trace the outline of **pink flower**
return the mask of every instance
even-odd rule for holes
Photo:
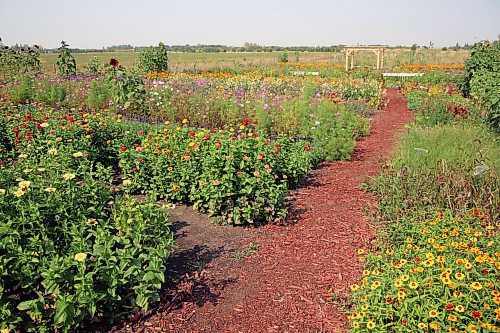
[[[263,109],[265,110],[269,109],[269,105],[267,103],[263,105]]]
[[[217,180],[215,180],[211,183],[215,186],[217,186],[221,183]]]

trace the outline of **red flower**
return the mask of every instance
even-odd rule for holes
[[[310,151],[312,149],[308,146],[304,146],[304,148],[306,151]]]
[[[249,124],[249,120],[246,118],[242,120],[242,122],[244,125],[248,125]]]
[[[471,313],[472,317],[476,319],[480,319],[482,317],[482,313],[479,311],[472,311]]]
[[[386,303],[389,304],[391,304],[393,300],[393,298],[391,297],[387,297],[386,299]]]
[[[110,65],[114,67],[115,68],[117,68],[119,64],[119,61],[117,59],[113,58],[111,58],[110,61]]]
[[[448,303],[447,305],[446,303],[445,309],[448,310],[452,310],[454,309],[454,305],[450,303]]]
[[[196,133],[194,131],[190,131],[192,132],[189,132],[189,136],[192,137],[194,137]]]
[[[276,145],[276,148],[281,148],[281,145],[278,143],[276,143],[275,147]]]
[[[256,119],[251,123],[256,124],[258,124],[258,120]]]
[[[128,149],[124,146],[123,146],[119,149],[122,151],[126,151]]]
[[[70,122],[74,122],[74,118],[73,117],[69,117],[68,120]]]
[[[204,138],[206,140],[208,140],[212,137],[209,135],[205,135]]]
[[[487,269],[483,269],[481,272],[485,275],[489,274],[489,271]]]
[[[140,164],[143,160],[142,158],[138,158],[137,160]]]
[[[133,172],[137,171],[137,169],[135,166],[133,169],[132,167],[132,171],[135,171]]]
[[[407,322],[409,322],[405,319],[402,320],[402,325],[407,325]]]
[[[221,146],[221,142],[219,141],[218,140],[215,144],[216,148],[220,148]]]

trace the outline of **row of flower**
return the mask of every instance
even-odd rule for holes
[[[113,190],[111,184],[115,172],[112,167],[113,148],[105,158],[107,139],[121,139],[106,127],[97,131],[94,124],[85,124],[80,116],[58,112],[44,108],[13,108],[9,107],[1,114],[0,127],[1,141],[0,193],[0,327],[4,333],[13,330],[25,332],[72,331],[88,320],[106,322],[118,315],[127,307],[147,309],[149,304],[159,299],[157,291],[165,280],[166,260],[174,244],[166,210],[154,203],[138,202],[132,197]],[[129,139],[125,136],[121,145]]]
[[[362,249],[358,250],[361,261],[365,262],[365,269],[359,283],[351,285],[352,299],[357,304],[350,315],[352,332],[372,331],[377,332],[500,332],[500,286],[498,282],[498,270],[500,266],[500,257],[497,225],[493,224],[489,216],[473,209],[469,214],[454,216],[447,212],[437,212],[434,218],[419,221],[405,217],[400,218],[386,236],[387,242],[381,242],[378,250],[367,253]]]

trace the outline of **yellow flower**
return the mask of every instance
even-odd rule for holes
[[[398,279],[394,281],[394,286],[399,288],[400,287],[403,285],[402,281]]]
[[[463,280],[465,277],[465,275],[461,273],[456,273],[455,276],[456,279],[459,280]]]
[[[48,123],[44,122],[45,123],[41,123],[40,126],[40,127],[45,128],[46,128],[50,125]]]
[[[87,220],[87,224],[91,226],[95,225],[96,223],[97,225],[97,220],[94,218],[88,218]]]
[[[131,185],[132,181],[128,179],[124,179],[126,180],[123,180],[123,185],[126,186]]]
[[[460,312],[464,312],[465,310],[465,308],[461,305],[459,305],[455,307],[456,311]]]
[[[448,318],[449,322],[450,321],[456,322],[458,319],[459,318],[455,315],[449,315]]]
[[[352,291],[355,291],[359,289],[359,285],[355,284],[352,284],[354,285],[350,285],[352,286],[350,287]]]
[[[175,184],[173,185],[172,186],[172,190],[174,191],[178,191],[180,188],[180,186]]]
[[[62,175],[62,178],[65,180],[70,180],[75,178],[77,176],[73,173],[66,173]]]
[[[438,316],[438,312],[434,310],[431,310],[429,313],[429,317],[433,318]]]
[[[75,260],[79,262],[83,262],[86,258],[87,255],[84,253],[77,253],[74,258]]]
[[[56,188],[52,187],[47,187],[45,190],[46,192],[51,193],[55,192],[56,190]]]
[[[359,328],[360,325],[359,322],[355,321],[352,322],[352,327],[355,328]]]
[[[381,285],[380,281],[376,281],[372,283],[371,288],[373,290],[377,288]]]
[[[435,258],[433,253],[429,252],[427,253],[426,254],[426,258],[430,260],[433,260]]]
[[[185,117],[182,121],[182,124],[186,124],[188,121]]]
[[[19,189],[23,190],[29,187],[31,183],[32,182],[24,180],[19,182]]]
[[[421,321],[417,326],[419,327],[417,328],[423,329],[427,326],[423,323]]]
[[[14,192],[14,194],[16,197],[20,197],[24,195],[25,193],[26,192],[21,189],[18,189],[18,190]]]
[[[423,267],[417,267],[416,270],[417,272],[422,273],[424,271]]]
[[[413,281],[414,282],[410,282],[409,287],[412,289],[417,289],[418,287],[418,283]]]
[[[369,270],[365,270],[361,273],[365,276],[370,275],[370,271]]]
[[[365,250],[364,252],[364,249],[358,249],[357,252],[358,255],[360,255],[364,254]]]
[[[367,324],[367,328],[370,329],[376,328],[374,327],[376,326],[375,323],[373,321],[368,321]]]
[[[4,195],[6,192],[6,190],[4,189],[0,189],[0,195]]]
[[[439,323],[435,322],[433,322],[429,324],[429,327],[434,330],[439,330],[440,328],[440,327]]]
[[[83,153],[81,152],[75,152],[73,155],[73,156],[79,158],[77,157],[82,157],[83,155]]]
[[[52,148],[48,150],[48,153],[51,155],[57,155],[58,151],[56,150],[58,149]]]
[[[401,278],[401,280],[406,282],[407,281],[409,280],[409,276],[407,275],[402,275]]]
[[[478,291],[476,290],[481,290],[482,288],[482,287],[481,283],[477,282],[474,282],[469,285],[471,289],[475,290]]]

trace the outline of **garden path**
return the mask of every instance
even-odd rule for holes
[[[186,276],[186,280],[177,290],[185,295],[176,304],[167,302],[156,314],[128,325],[121,330],[131,329],[135,332],[175,332],[280,333],[335,332],[348,330],[348,321],[343,309],[347,304],[346,297],[349,292],[349,286],[361,276],[362,265],[356,252],[360,248],[366,249],[373,245],[374,227],[363,213],[376,204],[376,198],[361,189],[361,185],[368,177],[377,175],[384,162],[388,159],[405,127],[412,120],[412,113],[406,109],[406,100],[393,88],[386,92],[387,105],[373,115],[371,135],[359,140],[351,160],[320,164],[319,168],[312,171],[306,184],[291,195],[291,215],[283,225],[268,225],[257,229],[239,230],[236,242],[229,237],[204,238],[209,248],[225,249],[224,253],[209,260],[200,272]],[[235,259],[236,249],[243,249],[250,244],[257,244],[259,249],[240,260]],[[208,226],[210,234],[225,232],[217,226]],[[189,246],[194,246],[196,242],[191,240]],[[336,295],[335,300],[331,300],[332,293]]]

